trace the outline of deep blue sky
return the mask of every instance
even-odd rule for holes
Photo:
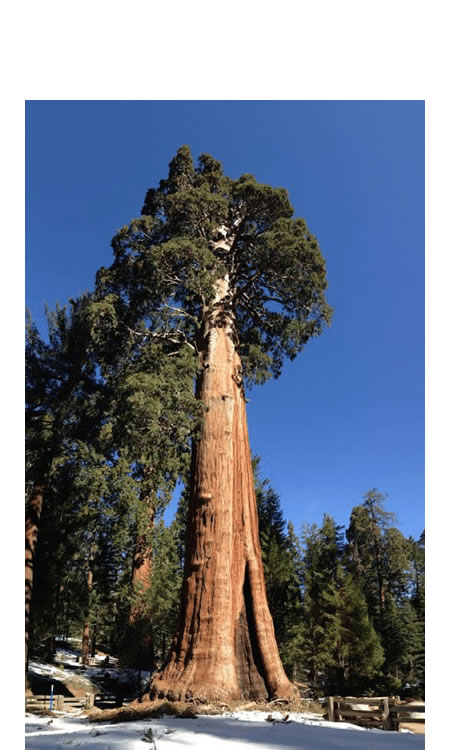
[[[402,532],[418,537],[424,524],[424,103],[403,101],[133,102],[32,101],[26,104],[26,300],[39,327],[45,331],[44,302],[52,306],[93,287],[96,268],[111,263],[110,240],[115,230],[139,214],[147,188],[166,176],[168,163],[180,145],[189,144],[195,157],[206,151],[223,162],[226,173],[235,178],[246,171],[254,174],[258,180],[287,188],[297,216],[304,216],[319,242],[327,262],[329,283],[328,300],[335,310],[332,327],[310,343],[294,363],[287,363],[281,377],[249,392],[248,416],[252,451],[262,456],[262,472],[280,494],[284,512],[298,532],[303,521],[320,523],[323,513],[331,513],[338,523],[347,524],[352,507],[374,486],[388,494],[387,508],[397,514]]]

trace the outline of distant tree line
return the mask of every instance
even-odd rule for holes
[[[361,504],[353,508],[348,526],[345,530],[328,514],[324,514],[321,526],[304,524],[299,537],[295,534],[292,523],[285,524],[279,497],[268,482],[258,482],[260,531],[267,590],[280,652],[287,674],[294,680],[308,685],[314,695],[345,694],[398,694],[409,684],[415,696],[424,695],[425,533],[417,540],[405,537],[395,525],[395,517],[385,509],[386,496],[374,488],[366,493]]]

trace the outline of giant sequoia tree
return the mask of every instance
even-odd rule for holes
[[[119,231],[112,242],[115,258],[111,268],[99,270],[97,281],[97,318],[115,346],[131,332],[139,342],[164,342],[167,356],[186,356],[187,351],[197,362],[196,395],[204,407],[202,433],[193,445],[185,565],[181,608],[177,628],[165,667],[153,680],[150,694],[177,699],[201,698],[214,699],[285,697],[295,695],[295,688],[286,677],[279,656],[265,590],[250,449],[247,430],[244,384],[263,383],[269,376],[279,376],[285,358],[294,359],[311,337],[319,334],[332,315],[323,295],[326,288],[325,264],[317,242],[303,219],[294,218],[286,190],[261,184],[247,173],[235,181],[223,175],[220,163],[202,154],[195,169],[188,146],[183,146],[170,163],[168,178],[147,193],[141,216]]]

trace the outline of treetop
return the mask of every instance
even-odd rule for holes
[[[278,377],[285,358],[294,359],[311,337],[319,335],[325,325],[330,325],[332,311],[323,296],[327,287],[325,262],[316,239],[303,218],[296,218],[286,190],[260,183],[249,173],[234,180],[224,175],[222,165],[209,154],[201,154],[195,166],[188,146],[181,146],[169,165],[168,177],[147,191],[141,215],[117,232],[112,242],[115,259],[110,268],[101,268],[97,276],[97,303],[110,306],[102,311],[112,327],[125,326],[142,334],[170,341],[175,349],[187,345],[198,352],[200,333],[205,314],[213,303],[218,278],[227,278],[229,293],[225,303],[236,333],[236,342],[247,382],[262,382],[272,375]]]

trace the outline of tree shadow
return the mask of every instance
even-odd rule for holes
[[[50,695],[51,685],[53,685],[53,689],[54,695],[62,695],[68,697],[75,697],[74,693],[71,692],[65,684],[53,676],[51,675],[41,675],[29,673],[29,684],[32,695]]]
[[[283,722],[249,721],[220,717],[200,717],[198,726],[190,720],[169,717],[151,721],[155,739],[159,733],[157,727],[167,726],[176,731],[173,736],[178,743],[193,746],[190,740],[177,737],[178,731],[205,737],[211,737],[211,747],[218,741],[225,747],[225,743],[250,743],[262,750],[362,750],[393,750],[393,748],[414,749],[424,748],[424,735],[407,735],[395,732],[377,731],[370,731],[306,724],[300,721]]]

